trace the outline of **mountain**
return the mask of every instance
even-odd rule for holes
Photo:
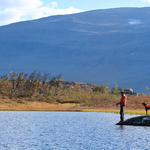
[[[76,14],[53,16],[30,21],[16,23],[0,27],[0,69],[1,73],[12,71],[30,72],[34,70],[45,71],[55,74],[61,74],[64,80],[85,82],[102,84],[100,83],[107,83],[111,86],[116,83],[121,87],[127,88],[128,87],[136,89],[138,91],[144,91],[146,86],[150,86],[150,18],[149,20],[150,12],[150,8],[121,8],[98,10],[90,11]]]

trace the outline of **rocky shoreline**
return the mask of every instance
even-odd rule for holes
[[[126,120],[122,122],[119,122],[115,125],[126,125],[139,126],[150,126],[150,116],[137,116],[139,117],[134,117]]]

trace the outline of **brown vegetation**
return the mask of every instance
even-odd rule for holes
[[[16,73],[10,72],[10,75],[5,75],[0,78],[0,110],[58,110],[77,110],[75,111],[87,110],[89,111],[94,109],[96,111],[113,109],[114,110],[118,110],[115,104],[119,101],[120,97],[120,90],[116,84],[113,89],[109,89],[107,85],[104,84],[100,85],[94,85],[85,83],[67,82],[63,81],[60,76],[52,77],[47,73],[43,74],[36,72],[34,72],[28,75],[27,73]],[[127,98],[127,109],[133,110],[136,109],[144,109],[141,103],[143,102],[150,103],[150,97],[145,95],[138,96],[134,95],[128,95]]]

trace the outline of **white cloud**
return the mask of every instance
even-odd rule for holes
[[[51,2],[52,7],[54,7],[54,8],[58,6],[58,3],[56,1],[52,1],[54,2]]]
[[[143,3],[143,1],[148,2],[150,2],[150,0],[141,0]]]
[[[0,0],[0,25],[3,25],[15,22],[32,19],[37,19],[43,17],[51,16],[52,15],[69,14],[81,12],[81,10],[77,9],[76,9],[71,6],[65,9],[58,8],[58,3],[55,1],[51,2],[51,5],[49,6],[44,6],[43,2],[40,0]]]
[[[42,6],[43,4],[41,0],[0,0],[0,8],[4,8],[2,9],[8,8],[13,9],[16,8],[14,9],[20,8],[18,9],[24,8],[22,9],[26,8],[31,9],[32,8],[36,8]]]

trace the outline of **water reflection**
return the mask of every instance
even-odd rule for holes
[[[119,125],[120,129],[123,130],[124,130],[124,126],[123,125]]]

